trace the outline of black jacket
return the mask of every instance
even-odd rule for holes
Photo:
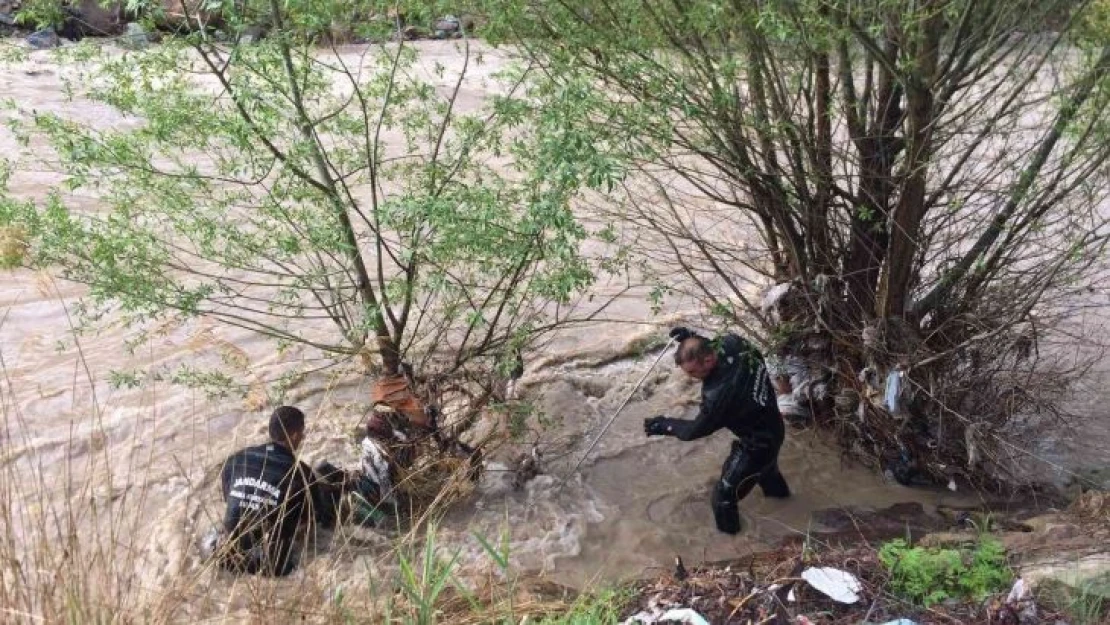
[[[727,428],[744,443],[759,445],[781,445],[785,433],[785,429],[762,355],[755,346],[734,334],[728,334],[721,339],[717,348],[718,364],[703,382],[701,407],[696,419],[690,420],[669,418],[664,421],[670,434],[682,440],[694,440],[710,435],[723,428]]]
[[[315,524],[326,527],[334,523],[332,507],[328,506],[312,470],[305,464],[297,461],[292,451],[281,445],[269,443],[243,449],[226,459],[221,474],[222,492],[227,505],[225,514],[224,527],[241,552],[246,553],[258,545],[276,562],[287,562],[298,524],[312,513]]]

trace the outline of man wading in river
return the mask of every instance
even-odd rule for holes
[[[778,469],[778,454],[784,439],[785,430],[762,356],[755,347],[735,334],[729,334],[716,342],[680,327],[672,330],[669,335],[680,344],[675,356],[676,364],[688,375],[703,382],[701,410],[695,419],[687,420],[657,416],[644,421],[644,431],[649,436],[667,435],[686,441],[702,438],[726,427],[740,440],[734,441],[712,496],[712,505],[717,528],[724,533],[737,534],[741,528],[738,503],[758,484],[766,497],[786,498],[790,495],[788,485]]]
[[[296,565],[293,549],[295,535],[299,524],[306,520],[320,527],[330,527],[335,521],[335,497],[329,497],[328,486],[317,480],[311,468],[296,459],[295,454],[305,437],[305,415],[297,407],[283,406],[275,410],[269,421],[269,443],[246,448],[227,458],[221,473],[222,491],[227,504],[224,522],[226,537],[219,559],[221,566],[236,572],[282,576],[292,572]]]

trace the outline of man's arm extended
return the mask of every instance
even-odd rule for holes
[[[684,441],[696,440],[712,434],[722,427],[714,421],[711,416],[706,416],[704,411],[692,420],[664,417],[656,417],[652,420],[656,423],[654,431],[649,431],[648,434],[660,434],[673,436]]]
[[[328,489],[335,488],[325,481],[306,464],[301,461],[298,466],[298,471],[306,488],[302,491],[306,508],[311,507],[312,517],[317,526],[324,528],[330,528],[334,526],[336,521],[336,512],[334,499],[328,496]]]
[[[723,388],[719,388],[704,396],[698,415],[691,420],[659,416],[645,421],[645,433],[649,435],[670,435],[684,441],[689,441],[699,439],[711,435],[724,426],[725,411],[731,393],[736,391],[732,388],[727,386]]]

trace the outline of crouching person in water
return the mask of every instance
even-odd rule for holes
[[[645,420],[644,429],[648,436],[673,436],[684,441],[699,439],[727,427],[736,437],[712,496],[713,510],[717,527],[722,533],[737,534],[741,528],[738,503],[758,484],[766,497],[788,498],[790,490],[778,467],[778,454],[784,439],[785,431],[762,356],[754,346],[734,334],[725,335],[717,344],[684,328],[674,328],[669,336],[681,342],[675,356],[676,363],[687,375],[702,381],[702,403],[696,419],[686,420],[658,416]]]
[[[311,469],[295,456],[305,437],[305,415],[297,408],[283,405],[274,411],[269,420],[269,442],[241,450],[227,459],[221,473],[222,490],[226,505],[224,524],[225,540],[217,558],[221,566],[232,571],[285,577],[295,568],[294,541],[299,524],[308,521],[309,528],[333,526],[335,518],[335,508],[325,486],[319,482]]]
[[[401,510],[400,494],[396,489],[399,469],[411,467],[415,454],[414,443],[401,423],[389,414],[372,413],[365,426],[365,435],[360,444],[360,471],[355,481],[354,498],[352,509],[355,521],[363,525],[379,525],[384,518],[397,515]]]
[[[411,467],[415,454],[414,442],[404,426],[402,418],[393,413],[372,413],[364,425],[360,448],[360,461],[358,470],[343,470],[328,462],[322,462],[315,469],[327,485],[324,496],[332,498],[337,509],[343,510],[342,519],[366,527],[380,526],[389,517],[395,517],[403,510],[402,495],[396,488],[399,469]]]

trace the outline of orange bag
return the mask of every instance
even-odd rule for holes
[[[380,378],[374,382],[371,391],[371,398],[374,405],[382,404],[403,415],[411,425],[427,430],[433,429],[433,424],[420,399],[410,388],[407,378],[402,375],[394,375]]]

